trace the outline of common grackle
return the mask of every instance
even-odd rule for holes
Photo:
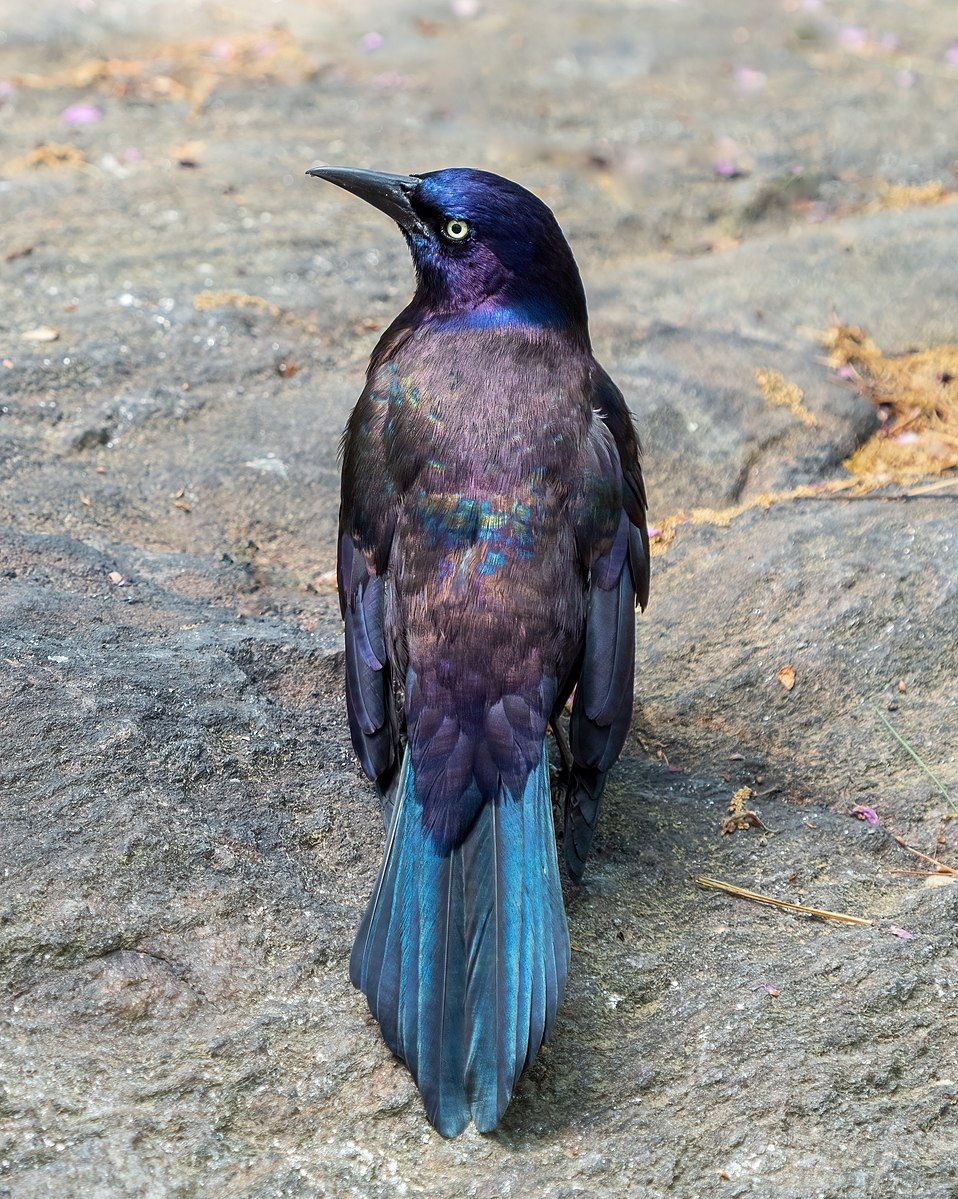
[[[408,176],[322,166],[307,172],[357,195],[393,218],[409,243],[418,279],[414,298],[382,336],[371,357],[365,385],[344,437],[338,576],[346,634],[346,694],[352,741],[367,776],[377,784],[388,832],[383,861],[351,954],[351,979],[365,994],[388,1046],[409,1065],[432,1123],[446,1137],[460,1134],[471,1118],[481,1132],[497,1126],[520,1076],[549,1035],[566,982],[570,948],[557,860],[546,735],[551,724],[563,759],[564,855],[570,878],[581,880],[607,773],[623,748],[633,705],[635,603],[646,604],[650,580],[646,501],[636,435],[623,396],[592,355],[584,291],[573,255],[550,209],[525,188],[487,172],[459,168]],[[569,744],[559,720],[573,691]]]

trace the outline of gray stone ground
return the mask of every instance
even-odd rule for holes
[[[877,705],[958,794],[958,538],[954,498],[810,500],[744,516],[728,528],[686,527],[656,564],[652,606],[640,623],[636,726],[613,782],[588,883],[569,897],[574,971],[554,1042],[522,1084],[499,1133],[444,1142],[427,1127],[411,1080],[384,1048],[346,974],[350,940],[376,868],[382,837],[375,803],[351,759],[343,716],[339,623],[330,587],[337,484],[336,441],[378,332],[407,296],[411,274],[400,239],[375,213],[302,177],[316,159],[412,171],[468,162],[521,178],[554,205],[576,249],[590,293],[596,346],[629,395],[646,441],[653,521],[689,505],[725,506],[770,489],[841,476],[841,459],[873,429],[874,412],[824,367],[815,334],[834,316],[865,327],[888,352],[958,340],[958,206],[882,210],[884,184],[955,183],[958,18],[949,0],[889,4],[874,0],[610,0],[467,4],[271,3],[0,2],[0,80],[44,76],[0,90],[0,614],[3,670],[0,926],[0,1195],[16,1199],[306,1199],[322,1196],[944,1199],[958,1194],[955,937],[958,887],[894,871],[920,867],[889,835],[953,860],[958,831],[940,794],[877,720]],[[171,44],[213,37],[215,70],[232,61],[224,39],[284,24],[301,46],[264,80],[225,74],[193,117],[190,101],[55,77],[91,57],[192,62]],[[876,920],[873,928],[816,923],[695,888],[698,873]],[[814,428],[766,405],[753,380],[756,368],[777,369],[804,389]],[[747,783],[767,829],[718,836],[732,791]],[[50,141],[80,148],[81,167],[25,169],[18,159]],[[258,295],[276,308],[193,305],[210,290]],[[80,101],[100,106],[99,122],[70,129],[58,114]],[[879,810],[877,828],[850,816],[859,802]],[[22,338],[39,325],[58,330],[51,343]],[[791,693],[775,677],[786,662],[797,672]]]

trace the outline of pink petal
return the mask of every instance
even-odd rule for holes
[[[361,42],[362,47],[365,51],[370,53],[378,50],[384,45],[384,39],[382,35],[376,31],[372,31],[367,33],[362,37]]]
[[[879,825],[879,818],[875,809],[871,807],[863,805],[855,805],[852,810],[851,814],[860,820],[864,821],[873,825]]]
[[[915,939],[915,934],[908,930],[897,926],[892,926],[889,930],[891,934],[903,940],[910,940]]]
[[[734,178],[743,173],[741,148],[735,140],[727,136],[723,136],[717,139],[715,147],[715,157],[712,162],[712,168],[715,173],[724,178]]]
[[[916,76],[914,72],[908,69],[902,69],[896,75],[895,80],[898,87],[904,90],[911,89],[915,84],[916,80]]]
[[[762,90],[766,86],[767,78],[766,73],[747,67],[743,67],[736,70],[735,77],[738,88],[744,94],[752,94]]]
[[[375,87],[388,89],[389,88],[401,88],[405,86],[409,77],[397,72],[385,72],[374,75],[372,79],[372,83]]]
[[[480,9],[480,5],[479,0],[451,0],[450,7],[453,14],[458,17],[464,19],[470,18],[476,16]]]
[[[59,120],[68,125],[83,125],[96,123],[101,119],[102,115],[101,111],[97,106],[84,103],[78,103],[68,107],[61,112]]]
[[[862,49],[866,45],[867,39],[865,32],[861,27],[853,26],[846,26],[839,29],[838,41],[843,45],[853,49]]]
[[[949,65],[958,66],[958,42],[954,42],[947,50],[945,56],[945,60]]]

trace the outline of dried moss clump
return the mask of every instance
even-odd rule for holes
[[[882,427],[845,462],[847,469],[869,486],[911,483],[958,467],[958,345],[947,345],[888,358],[861,328],[836,324],[823,335],[832,368],[856,383],[861,394],[879,407]]]

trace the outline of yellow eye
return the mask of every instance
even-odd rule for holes
[[[452,241],[461,242],[468,236],[470,230],[468,223],[460,219],[454,218],[447,221],[444,227],[443,231],[446,237]]]

